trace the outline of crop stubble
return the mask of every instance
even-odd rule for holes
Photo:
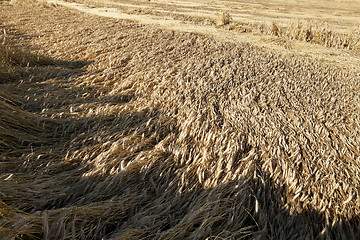
[[[7,236],[41,237],[51,239],[101,239],[197,239],[236,238],[312,239],[317,237],[344,238],[356,238],[358,233],[360,128],[359,123],[359,73],[328,66],[304,57],[288,56],[242,44],[223,43],[193,34],[159,30],[124,21],[101,18],[54,8],[35,8],[30,14],[26,8],[2,5],[0,15],[5,28],[14,28],[16,33],[27,33],[28,39],[18,38],[36,53],[54,57],[54,64],[30,73],[30,77],[24,77],[19,81],[2,84],[24,99],[22,108],[37,117],[33,121],[43,128],[40,143],[25,145],[16,151],[3,150],[0,163],[1,230]]]

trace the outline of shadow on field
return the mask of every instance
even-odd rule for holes
[[[75,237],[81,234],[79,238],[94,239],[111,238],[120,239],[132,236],[136,239],[204,239],[236,239],[240,238],[253,239],[357,239],[359,232],[358,228],[359,220],[337,221],[332,224],[328,223],[322,213],[310,210],[291,214],[287,211],[283,201],[279,200],[283,195],[279,195],[278,191],[259,181],[243,180],[226,184],[221,184],[213,188],[178,191],[173,186],[181,185],[181,177],[176,174],[176,166],[162,164],[161,169],[167,168],[172,169],[165,175],[148,174],[144,176],[142,171],[128,170],[120,171],[115,175],[105,176],[101,174],[84,177],[87,171],[81,166],[73,165],[74,170],[62,171],[50,181],[58,186],[48,190],[48,195],[53,195],[57,188],[62,189],[54,201],[45,206],[38,206],[30,212],[42,217],[43,226],[50,237],[58,239]],[[257,199],[254,195],[261,193],[263,199]],[[97,167],[87,165],[88,170]],[[170,185],[166,178],[170,178]],[[36,202],[29,204],[35,206]]]
[[[359,233],[359,218],[353,218],[348,221],[339,220],[332,223],[333,219],[326,220],[322,212],[311,210],[304,210],[300,213],[290,213],[286,204],[286,193],[284,188],[275,189],[271,178],[259,173],[257,177],[223,183],[211,188],[201,188],[196,176],[189,176],[188,182],[184,184],[180,170],[184,167],[174,160],[175,155],[156,146],[172,133],[167,129],[156,139],[143,143],[152,136],[148,121],[152,119],[157,121],[162,113],[157,110],[147,115],[142,112],[130,112],[113,117],[97,115],[84,118],[67,118],[62,130],[58,132],[67,133],[56,142],[32,150],[32,155],[27,159],[34,163],[22,173],[13,168],[11,173],[5,166],[1,168],[1,175],[14,173],[14,180],[2,180],[0,184],[2,199],[6,204],[36,216],[40,229],[39,237],[46,239],[106,239],[110,238],[119,239],[125,238],[136,239],[240,239],[356,239]],[[12,227],[19,227],[19,222],[24,220],[20,217],[12,222]],[[99,102],[107,102],[106,98],[99,98]],[[138,135],[145,134],[145,139]]]

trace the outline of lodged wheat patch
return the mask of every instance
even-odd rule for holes
[[[24,8],[19,14],[28,18],[25,24],[18,24],[17,31],[24,30],[33,33],[40,28],[49,32],[43,38],[30,38],[31,44],[43,46],[44,52],[56,58],[75,64],[77,68],[57,66],[33,73],[6,84],[20,91],[13,93],[26,100],[21,106],[26,111],[52,123],[34,135],[47,137],[39,143],[2,153],[0,163],[0,235],[8,238],[41,239],[306,239],[326,238],[331,239],[356,239],[359,233],[359,160],[360,156],[359,93],[360,83],[359,72],[340,69],[305,57],[284,55],[243,44],[223,43],[193,34],[158,30],[125,21],[107,19],[56,9],[37,9],[30,13]],[[40,27],[38,19],[44,19]],[[74,61],[83,61],[79,66]]]
[[[18,96],[16,96],[4,88],[0,86],[0,110],[1,114],[0,123],[0,150],[2,151],[8,148],[12,148],[14,149],[19,148],[26,143],[34,142],[38,141],[38,138],[35,133],[40,131],[41,127],[37,126],[37,116],[21,108],[22,99]],[[0,35],[0,83],[8,83],[22,76],[29,74],[29,68],[38,64],[44,64],[49,60],[45,58],[25,51],[19,47],[12,41],[7,38],[6,29]]]

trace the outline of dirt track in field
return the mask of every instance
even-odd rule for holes
[[[25,7],[0,4],[1,28],[5,29],[7,36],[31,52],[48,56],[54,59],[54,64],[40,67],[29,76],[1,85],[25,100],[22,108],[37,115],[44,126],[40,143],[2,152],[0,162],[0,198],[6,205],[24,212],[11,212],[0,219],[0,232],[6,236],[22,234],[31,238],[66,239],[236,239],[240,238],[313,239],[320,237],[356,239],[359,233],[360,138],[359,99],[360,77],[358,70],[347,71],[305,57],[284,55],[245,44],[225,43],[194,34],[155,29],[148,26],[116,19],[95,16],[59,8],[34,7],[31,12]]]

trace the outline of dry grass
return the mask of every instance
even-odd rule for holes
[[[340,3],[336,1],[331,2],[322,0],[316,2],[306,1],[299,2],[295,7],[293,2],[273,0],[260,4],[256,1],[241,2],[227,1],[216,2],[200,1],[185,1],[179,0],[172,2],[161,0],[149,3],[145,1],[141,2],[130,0],[126,2],[107,0],[87,3],[83,0],[70,0],[66,2],[59,0],[50,0],[68,8],[100,16],[132,20],[143,24],[154,25],[163,29],[198,33],[222,41],[239,43],[254,44],[259,47],[296,54],[307,55],[338,66],[348,68],[356,68],[360,63],[358,56],[359,52],[359,32],[358,27],[359,23],[356,10],[357,6],[355,2]],[[231,12],[231,23],[224,27],[219,27],[224,25],[228,12]],[[225,14],[216,15],[219,11]],[[275,23],[267,26],[271,22]],[[218,18],[214,18],[215,14]]]
[[[2,82],[6,79],[8,79],[15,75],[15,71],[13,67],[12,67],[10,62],[8,61],[9,59],[9,46],[5,42],[6,31],[4,31],[4,35],[2,32],[0,35],[1,38],[0,41],[0,82]]]
[[[231,19],[230,14],[229,12],[225,12],[218,14],[216,18],[216,25],[219,26],[226,25],[230,24]]]
[[[341,33],[334,30],[330,27],[324,22],[314,21],[304,21],[299,23],[282,26],[273,22],[269,28],[262,24],[259,29],[263,33],[269,34],[289,40],[295,40],[317,44],[319,44],[328,47],[333,47],[342,49],[359,50],[360,48],[360,32],[354,29],[350,29],[347,33]]]
[[[0,112],[1,116],[0,123],[0,152],[4,151],[4,149],[11,148],[16,149],[21,148],[22,145],[27,145],[30,143],[36,143],[38,139],[35,133],[41,129],[36,123],[36,119],[35,115],[25,111],[20,108],[18,103],[14,103],[13,99],[9,93],[0,88]]]
[[[10,0],[10,2],[9,3],[13,5],[24,6],[40,6],[44,7],[55,6],[55,4],[53,4],[49,5],[46,0]]]
[[[14,78],[25,74],[33,67],[39,66],[43,65],[54,64],[54,61],[46,57],[36,54],[34,54],[24,50],[24,47],[19,46],[14,42],[10,38],[7,34],[5,29],[0,34],[0,83],[9,81]]]
[[[76,70],[58,66],[34,73],[18,82],[7,83],[7,87],[14,87],[19,95],[28,100],[21,106],[27,111],[55,121],[35,136],[52,133],[44,142],[0,155],[0,236],[11,239],[19,238],[32,239],[269,239],[357,239],[359,228],[360,140],[359,98],[360,80],[358,71],[350,72],[325,65],[305,57],[283,55],[246,45],[223,43],[193,34],[156,30],[132,23],[90,16],[57,9],[35,8],[30,14],[26,8],[8,8],[1,18],[5,21],[16,13],[27,18],[26,22],[18,25],[18,31],[25,30],[31,35],[40,29],[49,33],[41,38],[30,38],[31,43],[41,46],[49,53],[68,61],[82,60],[89,63]]]
[[[0,169],[5,166],[19,163],[18,161],[8,162],[6,156],[10,155],[15,156],[23,149],[31,145],[35,145],[40,143],[40,133],[43,128],[38,126],[38,119],[36,115],[21,108],[22,98],[14,95],[0,85],[0,156]],[[25,68],[37,62],[42,57],[36,57],[32,54],[24,52],[13,43],[6,38],[6,31],[0,34],[0,83],[8,83],[23,75],[27,71]],[[0,198],[0,220],[1,224],[0,231],[0,239],[6,239],[14,234],[14,236],[34,238],[34,232],[28,231],[15,230],[7,227],[8,221],[21,218],[25,219],[29,215],[24,212],[15,209],[7,205]],[[3,180],[4,175],[0,176]]]
[[[0,151],[3,151],[8,148],[18,149],[25,144],[34,143],[38,141],[36,134],[37,130],[39,132],[41,128],[37,126],[35,115],[21,109],[21,99],[11,94],[1,86],[0,89],[0,113],[2,117],[0,119]],[[0,35],[0,83],[7,83],[17,78],[25,75],[25,73],[29,74],[29,67],[38,64],[50,63],[47,58],[38,56],[24,51],[7,38],[5,29]]]

